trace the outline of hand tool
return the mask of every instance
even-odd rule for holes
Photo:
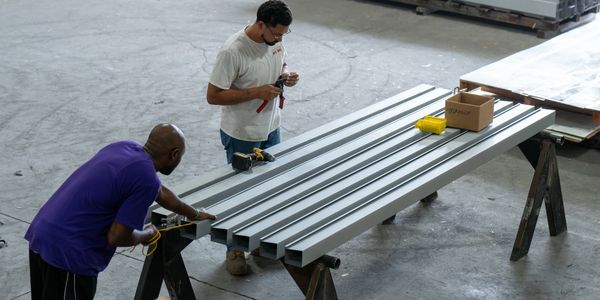
[[[263,150],[257,147],[253,148],[253,153],[247,154],[237,152],[233,153],[232,166],[235,170],[246,171],[250,169],[256,162],[263,161],[268,161],[270,162],[275,161],[275,157]]]
[[[283,95],[283,91],[285,79],[280,75],[276,82],[273,85],[281,89],[279,96],[280,101],[279,102],[279,108],[282,109],[284,104],[285,98]],[[265,108],[269,101],[270,100],[263,100],[263,103],[257,108],[256,112],[259,113]]]

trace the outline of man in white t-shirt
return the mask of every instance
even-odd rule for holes
[[[285,60],[286,53],[282,42],[283,36],[290,32],[289,27],[292,21],[292,15],[289,8],[284,2],[277,0],[270,0],[265,2],[258,8],[256,21],[242,30],[234,34],[226,41],[218,54],[214,68],[209,80],[207,91],[207,100],[209,104],[222,106],[220,135],[229,164],[234,152],[251,153],[254,147],[265,149],[280,142],[280,123],[282,100],[282,89],[274,85],[280,77],[284,79],[284,85],[290,87],[296,85],[299,79],[298,73],[287,71]],[[228,272],[235,275],[243,275],[248,271],[243,251],[232,250],[228,247],[226,258]]]

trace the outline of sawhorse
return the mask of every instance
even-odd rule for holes
[[[544,132],[541,133],[519,145],[520,149],[533,167],[535,171],[520,224],[517,233],[510,260],[517,261],[528,253],[541,207],[543,201],[545,204],[550,235],[555,236],[567,230],[566,220],[563,201],[556,155],[555,144],[561,145],[565,142],[563,138],[554,136]]]
[[[337,269],[340,264],[340,259],[329,255],[325,255],[302,268],[289,265],[280,260],[283,265],[294,280],[305,296],[305,299],[318,300],[338,299],[334,283],[329,269]]]
[[[163,233],[153,254],[146,257],[135,294],[135,300],[155,300],[159,295],[163,280],[168,290],[171,299],[178,299],[183,300],[192,299],[196,299],[191,284],[186,268],[181,255],[181,251],[192,242],[192,239],[186,238],[181,236],[180,229],[173,229]]]
[[[191,284],[186,268],[181,255],[181,251],[192,242],[192,239],[182,236],[181,229],[175,229],[164,232],[154,252],[151,256],[146,257],[136,291],[135,300],[155,300],[159,295],[163,279],[172,300],[177,299],[181,300],[196,299]],[[329,255],[325,255],[302,268],[295,267],[287,264],[280,260],[283,265],[292,277],[307,299],[338,299],[331,274],[330,268],[337,269],[340,264],[340,259]]]

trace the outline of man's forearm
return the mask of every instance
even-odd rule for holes
[[[245,102],[251,100],[259,98],[259,94],[256,88],[250,88],[246,89],[231,89],[215,91],[208,93],[209,97],[207,97],[210,104],[221,105],[233,105]]]
[[[188,205],[181,201],[179,197],[176,195],[169,189],[163,185],[160,192],[156,202],[163,207],[177,214],[184,215],[189,219],[193,219],[196,215],[196,210],[192,207]]]
[[[133,230],[117,222],[113,222],[110,228],[107,237],[109,245],[110,244],[117,247],[124,247],[133,246],[138,244],[143,243],[149,240],[153,237],[154,233],[152,230]]]

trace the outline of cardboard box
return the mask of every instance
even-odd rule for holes
[[[465,129],[473,131],[479,131],[486,127],[491,123],[493,118],[494,98],[489,96],[485,96],[464,92],[459,92],[446,100],[445,107],[445,117],[447,121],[447,127],[451,127]]]

